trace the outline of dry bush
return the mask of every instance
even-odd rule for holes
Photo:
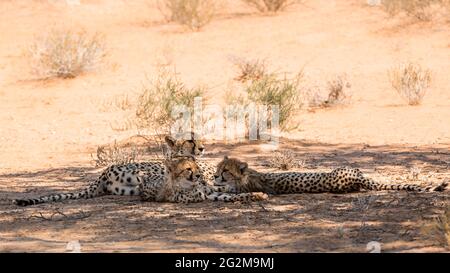
[[[430,9],[432,5],[446,5],[447,0],[382,0],[381,3],[384,10],[392,16],[402,13],[406,14],[406,15],[422,21],[426,21],[430,20],[432,16],[432,12]]]
[[[95,69],[103,60],[106,55],[105,45],[103,36],[99,34],[89,34],[85,31],[61,30],[54,29],[44,36],[37,39],[29,48],[27,54],[30,58],[31,67],[34,74],[41,78],[59,77],[62,78],[73,78],[84,72]]]
[[[419,64],[410,62],[405,64],[400,65],[394,68],[389,71],[389,76],[392,86],[399,94],[403,98],[407,101],[409,105],[419,105],[429,88],[431,83],[431,70],[424,68]]]
[[[430,223],[424,227],[423,226],[422,232],[425,236],[429,237],[438,243],[443,247],[450,248],[450,207],[447,207],[442,215],[440,215]]]
[[[244,0],[244,2],[251,6],[255,8],[259,11],[263,13],[272,12],[276,12],[284,10],[288,6],[293,4],[298,1],[290,0]]]
[[[98,146],[95,159],[91,154],[95,163],[96,167],[101,167],[108,166],[116,164],[120,165],[125,164],[136,162],[139,160],[143,153],[138,148],[134,147],[129,150],[119,147],[115,141],[112,145],[108,145]]]
[[[190,88],[186,87],[174,73],[166,72],[162,72],[154,82],[148,86],[144,85],[141,94],[138,99],[138,103],[136,113],[138,127],[143,128],[151,128],[156,129],[161,133],[167,133],[170,131],[170,127],[176,119],[172,115],[172,111],[175,106],[186,106],[188,110],[192,113],[195,97],[203,97],[205,89],[201,87]]]
[[[171,22],[175,22],[185,26],[192,30],[198,30],[200,29],[211,21],[216,13],[217,9],[217,2],[214,0],[162,0],[162,2],[159,2],[160,9],[167,21]]]
[[[351,86],[345,75],[339,75],[330,80],[327,83],[326,90],[326,94],[324,97],[320,88],[310,88],[303,94],[304,98],[303,100],[308,101],[309,106],[313,108],[326,108],[347,103],[351,98],[349,90]]]
[[[276,168],[282,170],[289,170],[293,168],[303,168],[305,164],[305,161],[303,160],[298,159],[295,154],[290,150],[287,150],[283,151],[277,151],[269,158],[267,166],[269,167]]]
[[[239,69],[239,73],[235,80],[244,83],[248,81],[258,80],[262,78],[263,76],[267,74],[267,68],[265,62],[265,61],[257,59],[253,60],[238,60],[234,61],[234,63],[237,67]]]

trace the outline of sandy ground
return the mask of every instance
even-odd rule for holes
[[[224,1],[219,17],[199,32],[189,32],[174,24],[164,24],[154,1],[131,1],[81,0],[81,5],[69,6],[62,1],[22,1],[0,1],[0,228],[0,251],[65,251],[67,242],[79,239],[83,251],[282,251],[295,252],[350,251],[365,252],[367,242],[381,242],[383,251],[433,252],[446,250],[420,232],[421,226],[449,205],[449,192],[428,194],[380,193],[293,195],[272,197],[269,201],[251,204],[230,204],[210,203],[186,205],[141,203],[135,199],[110,197],[44,205],[23,209],[10,205],[10,199],[82,188],[100,172],[92,166],[91,154],[98,146],[135,135],[136,130],[118,130],[133,114],[133,109],[119,109],[114,102],[128,96],[132,102],[139,93],[141,84],[156,75],[159,65],[170,63],[188,85],[203,84],[210,87],[208,94],[212,103],[221,103],[236,74],[231,58],[265,58],[272,69],[294,73],[303,68],[307,85],[322,84],[337,74],[346,73],[351,83],[352,99],[350,105],[311,112],[306,111],[299,114],[300,129],[285,135],[281,142],[281,149],[292,149],[306,161],[305,169],[319,171],[345,165],[357,167],[376,179],[401,180],[414,166],[423,170],[416,183],[436,183],[449,178],[450,158],[450,82],[448,78],[450,49],[449,24],[440,20],[422,23],[409,23],[401,18],[390,19],[379,8],[367,6],[364,1],[307,1],[275,16],[261,16],[238,1]],[[109,52],[107,60],[101,69],[70,80],[35,80],[29,72],[24,50],[34,37],[57,24],[104,33]],[[387,69],[404,60],[418,61],[433,70],[433,84],[422,105],[415,107],[406,106],[389,85]],[[270,171],[262,165],[271,155],[254,143],[237,144],[209,143],[206,159],[217,162],[225,153],[245,159],[255,168]]]

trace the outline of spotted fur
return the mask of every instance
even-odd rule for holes
[[[227,191],[235,193],[259,191],[275,194],[302,193],[319,193],[323,192],[344,193],[358,191],[362,189],[378,191],[383,190],[402,190],[419,192],[444,191],[448,183],[444,182],[436,186],[431,186],[423,187],[418,185],[406,183],[394,184],[377,182],[372,179],[363,176],[363,174],[360,170],[346,167],[336,169],[330,172],[303,173],[299,172],[265,173],[259,172],[248,167],[248,164],[239,160],[225,157],[218,165],[215,177],[215,185],[225,187]]]
[[[123,195],[127,196],[140,195],[143,183],[158,183],[163,180],[166,171],[165,166],[162,160],[155,160],[155,161],[139,163],[133,163],[122,165],[113,165],[104,170],[97,180],[92,183],[86,188],[78,192],[54,194],[30,199],[19,199],[13,200],[13,203],[20,206],[25,206],[43,203],[54,202],[72,199],[92,198],[105,195]],[[165,154],[168,159],[186,156],[194,158],[202,155],[204,151],[204,147],[201,141],[193,139],[183,140],[177,140],[169,136],[165,138],[166,145]],[[202,180],[213,185],[215,167],[203,162],[199,163],[202,174]]]
[[[222,192],[224,187],[215,187],[207,184],[202,181],[201,169],[193,158],[188,157],[186,158],[178,158],[165,161],[167,171],[163,181],[153,181],[150,183],[145,183],[141,184],[141,197],[143,201],[171,202],[180,203],[190,203],[201,202],[206,200],[230,202],[240,201],[244,202],[264,200],[268,198],[267,194],[259,192],[244,193],[236,194]]]

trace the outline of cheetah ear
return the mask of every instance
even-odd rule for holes
[[[223,160],[228,160],[229,159],[228,156],[225,155],[223,158]]]
[[[171,148],[175,146],[176,140],[172,137],[168,135],[168,136],[165,137],[165,141],[170,148],[171,146]]]
[[[246,171],[248,167],[248,163],[244,162],[240,162],[239,164],[239,168],[242,175],[245,171]]]

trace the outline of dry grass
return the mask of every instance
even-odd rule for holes
[[[199,30],[211,21],[215,15],[218,9],[217,2],[213,0],[162,0],[159,4],[160,9],[167,21],[171,22],[175,22],[185,26],[192,30]]]
[[[392,87],[398,92],[401,97],[407,101],[409,105],[419,105],[429,88],[431,83],[431,70],[424,68],[419,64],[408,62],[408,63],[400,65],[394,68],[389,71],[389,76],[391,83]]]
[[[349,90],[352,86],[345,75],[338,75],[333,78],[327,82],[326,88],[323,89],[318,87],[312,88],[307,89],[303,96],[306,97],[302,100],[308,101],[309,106],[313,108],[327,108],[332,107],[338,105],[342,105],[349,102],[351,97]]]
[[[255,8],[259,11],[263,13],[272,13],[284,10],[287,7],[299,1],[291,0],[242,0],[246,3],[251,6]]]
[[[239,60],[241,59],[234,61],[234,63],[237,67],[239,70],[239,75],[234,79],[240,82],[243,83],[250,81],[262,79],[263,76],[267,74],[267,69],[266,64],[264,60],[257,59],[253,60]]]
[[[118,146],[116,141],[111,145],[104,145],[97,148],[96,156],[92,156],[96,167],[103,167],[117,164],[121,165],[135,162],[139,161],[143,153],[138,149],[135,146],[128,150]]]
[[[277,151],[269,158],[267,166],[272,168],[276,168],[282,170],[289,170],[293,168],[303,168],[305,165],[305,160],[302,160],[298,159],[296,155],[290,150],[286,150],[282,151]]]
[[[439,13],[443,10],[448,13],[450,10],[450,0],[390,0],[386,1],[381,1],[382,7],[386,12],[393,16],[400,14],[404,14],[409,17],[421,21],[428,21],[432,19],[435,14]]]
[[[136,113],[138,127],[143,128],[153,128],[159,133],[169,133],[171,125],[173,124],[178,117],[173,117],[172,112],[176,106],[186,107],[186,109],[192,113],[194,104],[194,97],[203,97],[205,89],[204,87],[187,88],[175,74],[170,72],[161,72],[157,79],[153,83],[148,86],[144,86],[138,99],[138,103]]]
[[[103,60],[106,55],[105,45],[103,36],[99,34],[88,34],[86,31],[62,30],[53,29],[45,36],[38,38],[28,49],[27,55],[29,55],[32,72],[40,78],[60,77],[61,78],[73,78],[84,72],[95,69]]]
[[[423,228],[422,232],[426,237],[430,237],[432,239],[440,245],[447,248],[450,248],[450,207],[447,207],[444,212],[444,213],[440,215],[434,220]]]

